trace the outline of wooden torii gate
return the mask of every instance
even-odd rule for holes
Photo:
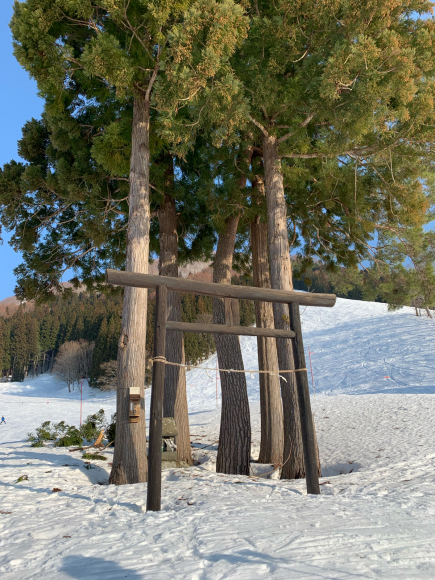
[[[163,399],[165,372],[165,352],[166,330],[185,332],[258,336],[292,340],[295,366],[296,377],[306,477],[307,494],[320,494],[314,424],[312,415],[299,309],[299,305],[326,307],[334,307],[337,297],[332,294],[319,294],[203,282],[184,278],[176,278],[120,271],[108,269],[106,273],[106,280],[109,284],[135,287],[156,289],[156,299],[154,349],[154,356],[151,401],[149,436],[149,462],[147,496],[147,510],[158,512],[161,508],[161,482],[162,426]],[[167,321],[167,290],[176,292],[210,296],[225,299],[226,325],[220,325],[201,323],[188,323]],[[244,327],[234,324],[234,314],[238,309],[232,301],[241,299],[269,302],[284,303],[289,305],[290,330]]]

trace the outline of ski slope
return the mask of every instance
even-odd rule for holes
[[[22,383],[0,383],[0,413],[6,417],[7,425],[0,425],[0,571],[3,578],[24,580],[43,577],[47,580],[74,578],[104,580],[123,578],[163,580],[350,579],[435,579],[435,421],[435,388],[434,339],[435,321],[417,316],[411,307],[390,313],[384,304],[338,299],[335,308],[307,308],[302,315],[305,346],[311,350],[315,385],[312,396],[322,467],[321,496],[306,496],[304,480],[290,481],[257,477],[271,468],[253,463],[252,477],[226,476],[215,472],[221,395],[216,396],[216,372],[192,369],[187,376],[189,412],[194,455],[199,464],[189,469],[163,471],[162,512],[146,513],[146,484],[116,487],[107,485],[112,452],[88,469],[79,452],[69,453],[67,449],[31,448],[24,438],[45,419],[79,424],[80,391],[70,392],[48,374]],[[115,410],[115,396],[83,386],[83,417],[103,407],[109,417]],[[247,375],[253,433],[252,454],[258,453],[260,433],[258,375]],[[241,338],[245,369],[257,369],[255,338]],[[215,355],[201,365],[216,368]],[[23,474],[29,479],[16,483]]]

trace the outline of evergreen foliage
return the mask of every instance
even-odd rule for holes
[[[82,425],[80,430],[81,434],[86,441],[91,441],[97,438],[101,431],[105,426],[105,413],[103,409],[100,409],[97,413],[89,415],[86,419]]]
[[[28,433],[28,441],[32,443],[32,446],[43,446],[43,441],[50,441],[56,438],[55,437],[50,430],[50,421],[46,421],[41,424],[41,426],[36,429],[34,433]]]
[[[157,93],[157,103],[162,117],[163,135],[183,151],[189,143],[196,148],[191,134],[209,131],[208,142],[220,146],[237,141],[240,149],[249,145],[258,155],[256,172],[262,174],[265,163],[282,178],[287,205],[289,243],[305,258],[303,264],[309,270],[318,258],[330,268],[345,266],[354,267],[373,255],[373,239],[388,230],[402,237],[407,228],[420,228],[434,203],[433,170],[434,112],[433,108],[435,25],[429,0],[358,2],[343,0],[281,0],[277,2],[256,0],[242,3],[250,19],[247,37],[230,60],[231,90],[227,90],[228,108],[220,114],[208,111],[208,95],[176,83]],[[173,67],[189,67],[191,55],[183,50],[185,43],[193,42],[190,28],[174,39],[168,71]],[[169,96],[173,92],[190,103],[189,114],[181,115]],[[232,204],[240,203],[237,192],[231,191]],[[229,149],[226,154],[234,160],[235,156]],[[270,149],[268,157],[264,155],[266,145]]]
[[[63,447],[78,446],[82,446],[83,442],[83,438],[81,434],[81,430],[78,429],[74,426],[68,426],[64,433],[54,444],[55,447]]]
[[[111,419],[111,423],[107,426],[106,433],[106,437],[109,443],[110,444],[114,444],[115,440],[116,432],[116,412],[112,415]]]
[[[64,420],[54,425],[49,421],[43,422],[40,427],[36,428],[34,433],[28,433],[28,439],[32,447],[39,447],[44,446],[44,442],[50,441],[54,441],[54,446],[61,447],[78,446],[82,446],[84,440],[90,442],[95,440],[106,425],[105,414],[103,408],[96,413],[88,416],[79,428],[66,424]]]
[[[299,272],[302,265],[305,275],[299,280],[294,280],[294,289],[322,293],[333,293],[342,298],[372,301],[388,303],[390,311],[406,306],[413,306],[417,309],[425,309],[428,315],[432,316],[431,310],[435,309],[435,232],[425,232],[421,227],[407,231],[405,238],[389,240],[377,254],[377,260],[363,269],[351,268],[328,269],[325,265],[319,262],[308,269],[299,258],[293,262],[295,272]]]
[[[107,460],[107,457],[106,457],[101,454],[94,452],[95,453],[86,452],[82,455],[82,459],[91,460]]]

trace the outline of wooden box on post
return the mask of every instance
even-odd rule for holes
[[[140,387],[130,387],[129,392],[129,399],[130,403],[129,410],[129,423],[138,423],[140,416]]]

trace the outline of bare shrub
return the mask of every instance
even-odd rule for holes
[[[99,377],[96,381],[99,389],[103,391],[117,390],[117,378],[118,368],[116,359],[111,361],[103,362],[100,366],[101,375]],[[146,349],[145,354],[146,362],[145,388],[150,386],[152,371],[152,361],[150,358],[149,353]]]
[[[95,343],[91,342],[82,339],[78,341],[80,346],[78,353],[78,362],[79,378],[87,378],[91,369],[93,352],[94,351]]]
[[[82,339],[78,341],[70,341],[65,343],[61,346],[57,355],[53,369],[54,374],[62,381],[66,383],[70,392],[76,382],[79,383],[81,378],[86,378],[89,372],[93,354],[94,344]]]
[[[429,318],[433,318],[431,313],[426,303],[425,305],[425,297],[422,295],[417,295],[411,302],[411,306],[415,307],[416,316],[421,316],[421,309],[424,308]]]
[[[71,341],[61,345],[61,346],[57,355],[53,369],[54,374],[62,381],[66,383],[70,392],[78,376],[78,359],[79,343],[75,341]]]
[[[98,387],[103,391],[116,390],[117,386],[117,360],[112,360],[103,363],[100,365],[101,375],[97,380]]]

